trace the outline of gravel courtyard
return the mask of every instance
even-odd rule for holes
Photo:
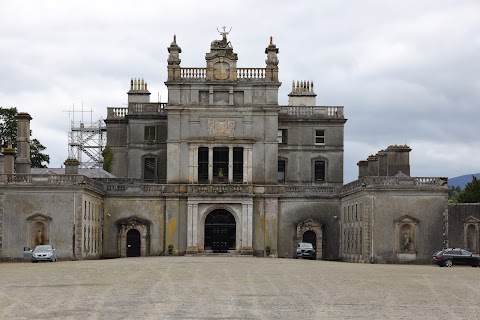
[[[480,268],[464,267],[440,268],[435,266],[387,265],[354,264],[337,262],[237,257],[148,257],[85,261],[62,261],[55,263],[0,263],[0,319],[245,319],[466,319],[480,319]]]

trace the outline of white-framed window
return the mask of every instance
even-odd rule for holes
[[[315,145],[324,145],[325,143],[325,130],[321,129],[316,129],[315,132]]]
[[[288,133],[287,129],[278,129],[277,140],[279,144],[287,144]]]

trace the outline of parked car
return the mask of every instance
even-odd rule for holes
[[[297,244],[294,259],[301,258],[312,259],[315,260],[316,258],[316,253],[315,249],[311,243],[301,242]]]
[[[474,255],[470,252],[464,249],[458,248],[448,248],[443,250],[436,252],[433,256],[432,262],[442,267],[450,267],[453,265],[469,265],[473,267],[480,267],[480,256]]]
[[[37,245],[34,250],[29,249],[31,248],[25,247],[24,250],[24,258],[28,258],[30,255],[32,263],[35,263],[39,261],[47,261],[56,262],[57,260],[57,256],[55,252],[55,248],[53,246],[49,245]]]

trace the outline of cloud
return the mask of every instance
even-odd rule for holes
[[[106,118],[106,107],[126,105],[130,78],[145,78],[155,102],[160,94],[164,102],[168,96],[165,88],[167,49],[175,33],[182,50],[181,58],[183,67],[203,67],[211,41],[218,38],[217,27],[233,27],[229,37],[239,57],[238,67],[264,67],[265,51],[270,35],[280,50],[280,104],[287,104],[292,80],[314,80],[318,105],[344,105],[347,122],[345,128],[345,182],[351,181],[357,177],[356,162],[392,144],[407,144],[412,147],[411,160],[412,174],[451,176],[478,171],[479,130],[480,72],[480,35],[479,2],[417,1],[271,1],[132,1],[12,1],[0,1],[0,105],[4,107],[14,106],[31,114],[33,135],[45,145],[52,159],[51,166],[59,167],[67,156],[67,142],[73,106],[79,119],[82,103],[85,117]]]

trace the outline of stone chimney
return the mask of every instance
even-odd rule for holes
[[[314,91],[313,85],[313,81],[300,81],[292,81],[292,91],[288,94],[289,98],[288,106],[316,106],[316,95]]]
[[[358,177],[360,180],[360,178],[368,176],[368,161],[366,160],[361,160],[357,163],[359,170]]]
[[[15,161],[16,169],[16,173],[27,174],[31,174],[30,145],[30,124],[31,116],[27,113],[21,113],[16,114],[17,126],[17,156]]]
[[[64,162],[65,168],[65,174],[74,174],[74,175],[78,174],[79,170],[78,171],[80,162],[77,159],[73,158],[69,158]]]
[[[378,176],[379,167],[378,162],[378,156],[374,155],[370,155],[367,159],[368,163],[368,176]]]
[[[147,88],[147,84],[144,80],[143,78],[134,78],[136,79],[131,79],[130,88],[131,89],[127,92],[128,96],[128,103],[149,103],[150,101],[150,93]]]
[[[7,174],[11,174],[15,173],[14,167],[15,153],[15,149],[13,148],[11,138],[9,138],[7,148],[6,148],[2,150],[3,154],[3,173]]]

